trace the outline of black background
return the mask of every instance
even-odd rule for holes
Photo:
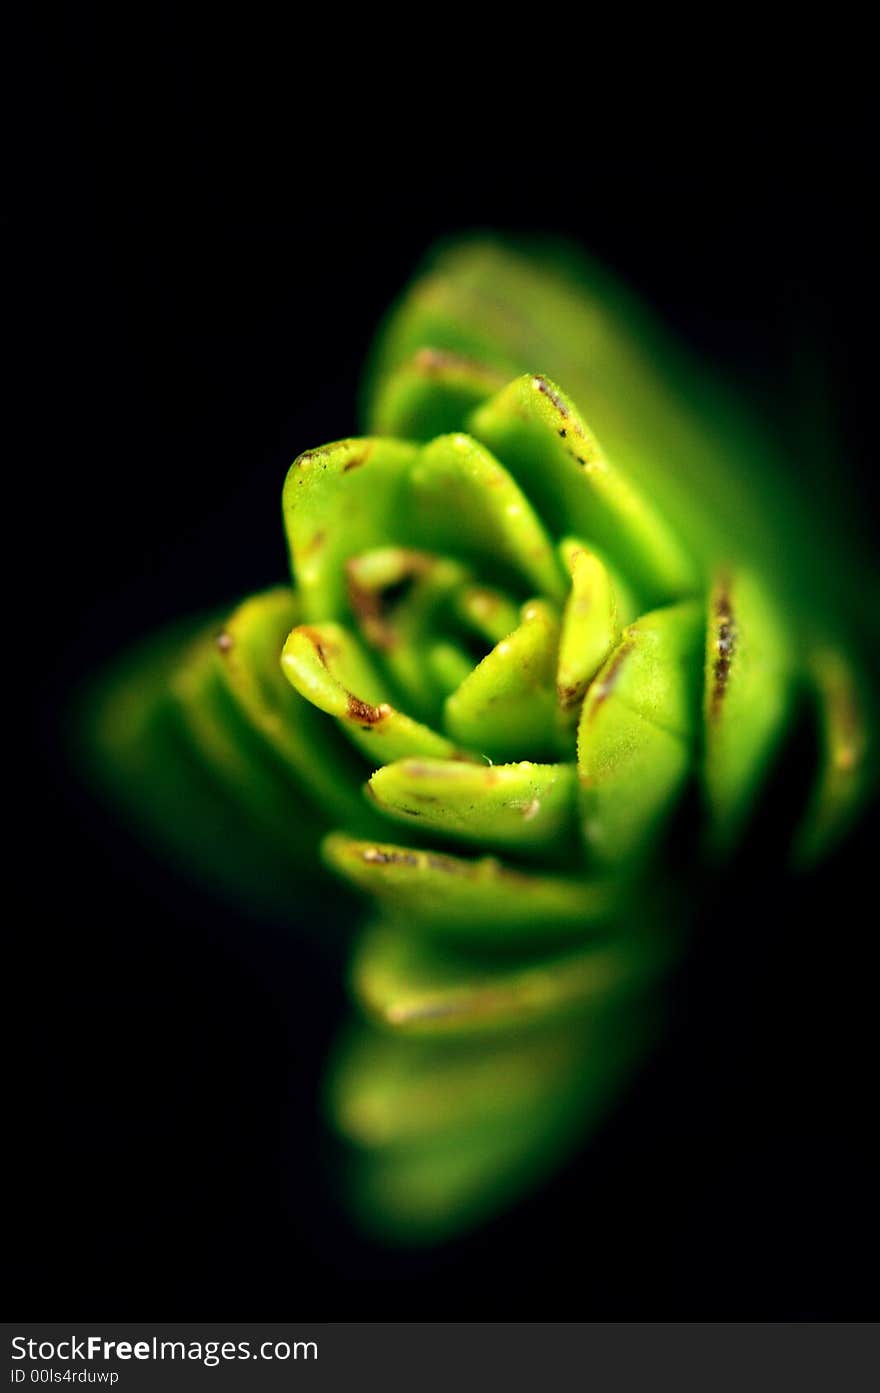
[[[316,1078],[344,1005],[339,965],[294,924],[272,928],[214,901],[138,851],[71,774],[60,717],[81,679],[128,640],[181,613],[231,600],[285,574],[278,496],[287,464],[301,448],[353,431],[358,369],[378,318],[437,234],[475,227],[566,232],[622,273],[696,347],[735,375],[776,428],[804,447],[802,343],[819,346],[833,421],[852,464],[863,514],[872,502],[874,356],[870,136],[859,111],[833,128],[815,121],[778,87],[752,121],[718,122],[695,104],[674,134],[660,131],[648,98],[629,141],[597,92],[561,104],[519,77],[475,109],[476,59],[440,79],[417,66],[399,86],[367,61],[348,73],[322,49],[244,52],[233,30],[218,49],[159,13],[143,31],[101,35],[82,18],[45,35],[16,141],[23,176],[8,225],[22,236],[12,263],[26,312],[18,351],[38,384],[21,459],[35,494],[24,517],[37,682],[28,690],[38,735],[23,819],[33,850],[22,907],[13,917],[28,956],[11,980],[23,1017],[12,1048],[21,1099],[10,1105],[10,1149],[26,1163],[12,1202],[22,1239],[13,1249],[14,1313],[31,1318],[208,1319],[854,1317],[869,1314],[874,1176],[868,1146],[875,991],[865,940],[875,932],[867,827],[825,871],[799,887],[762,875],[706,924],[682,984],[673,1036],[594,1145],[548,1190],[471,1240],[428,1255],[393,1255],[360,1241],[337,1209],[315,1106]]]

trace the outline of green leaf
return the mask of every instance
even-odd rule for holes
[[[646,602],[655,603],[695,591],[699,584],[699,569],[676,533],[651,500],[606,457],[573,404],[548,378],[532,374],[521,376],[470,415],[469,430],[501,458],[557,535],[575,531],[604,550],[625,572]]]
[[[811,802],[795,841],[794,858],[799,865],[810,865],[826,854],[843,836],[866,796],[870,784],[871,736],[868,714],[868,700],[864,679],[851,661],[841,652],[831,647],[820,647],[809,654],[807,674],[811,692],[819,713],[822,747],[821,762]]]
[[[294,576],[307,621],[343,620],[348,617],[345,564],[349,557],[376,547],[408,542],[404,503],[407,472],[416,454],[416,447],[399,441],[382,439],[348,439],[301,454],[290,468],[283,489],[283,511]]]
[[[385,375],[426,346],[482,360],[507,376],[539,371],[562,384],[582,409],[609,457],[678,529],[699,562],[702,576],[709,575],[720,557],[731,555],[760,571],[791,614],[809,613],[818,625],[838,634],[843,620],[856,639],[872,625],[871,553],[856,542],[863,533],[824,454],[823,499],[836,494],[835,508],[816,509],[815,490],[804,486],[804,453],[786,460],[763,422],[715,376],[705,361],[688,352],[626,287],[575,247],[547,238],[503,242],[481,234],[439,245],[389,314],[375,341],[363,399],[368,420]],[[592,545],[600,540],[572,519],[559,530],[577,531]]]
[[[537,599],[522,606],[522,622],[470,671],[456,691],[445,700],[444,725],[455,739],[495,761],[511,760],[518,755],[538,759],[558,753],[555,675],[560,620],[552,606]]]
[[[587,1018],[512,1038],[429,1041],[391,1037],[366,1029],[347,1034],[331,1067],[326,1103],[334,1125],[350,1145],[345,1168],[349,1197],[364,1226],[387,1241],[421,1243],[445,1240],[495,1213],[546,1176],[594,1128],[657,1033],[656,1011],[640,1011],[638,1018],[597,1010]]]
[[[333,895],[332,883],[323,876],[314,852],[323,825],[314,808],[305,817],[301,807],[282,845],[275,825],[267,832],[263,817],[240,798],[232,767],[217,767],[200,739],[193,741],[189,719],[173,686],[176,672],[197,653],[202,673],[210,668],[220,618],[207,625],[180,624],[134,647],[113,665],[87,695],[83,711],[83,758],[99,786],[128,813],[137,836],[164,852],[176,865],[217,892],[230,894],[256,912],[275,914],[321,887],[323,895]],[[246,760],[239,767],[251,772]]]
[[[596,863],[612,866],[646,854],[681,791],[694,762],[693,749],[699,714],[700,692],[700,655],[704,625],[699,602],[693,601],[648,613],[630,626],[593,683],[584,702],[578,732],[578,759],[582,823],[585,841]]]
[[[446,1040],[404,1039],[362,1024],[348,1031],[337,1053],[328,1091],[328,1108],[336,1127],[348,1140],[366,1149],[397,1148],[439,1139],[495,1130],[524,1109],[538,1108],[547,1096],[570,1088],[579,1092],[584,1073],[602,1073],[609,1044],[627,1031],[620,1013],[596,1011],[587,1021],[552,1026],[489,1042],[480,1037]]]
[[[369,1018],[388,1029],[410,1036],[449,1037],[486,1031],[507,1031],[572,1015],[588,1008],[604,1007],[629,998],[654,983],[677,949],[677,937],[664,927],[618,934],[613,939],[572,950],[512,962],[454,952],[449,947],[385,923],[365,932],[356,950],[350,975],[355,996]]]
[[[502,567],[506,577],[517,577],[527,588],[561,601],[564,596],[564,581],[551,539],[531,503],[502,464],[479,443],[463,433],[438,437],[423,447],[412,468],[408,522],[413,536],[421,537],[431,549],[478,560],[492,569]]]
[[[474,859],[374,841],[356,840],[342,833],[333,833],[323,843],[325,860],[336,872],[412,926],[424,926],[435,938],[500,945],[542,943],[565,937],[586,937],[622,908],[621,888],[604,881],[543,871],[531,873],[504,864],[493,857]]]
[[[353,636],[337,623],[294,628],[285,643],[281,660],[284,674],[300,694],[319,709],[336,718],[344,732],[371,761],[375,767],[385,761],[415,755],[438,758],[464,756],[449,740],[395,709],[385,698],[380,679],[364,651]]]
[[[519,608],[502,592],[487,586],[477,585],[468,585],[461,590],[457,598],[456,611],[460,619],[470,630],[494,645],[507,636],[519,624]]]
[[[723,570],[714,582],[709,601],[706,647],[704,714],[706,730],[705,777],[709,819],[709,842],[716,851],[727,851],[734,845],[772,767],[772,761],[788,723],[793,697],[789,644],[783,623],[762,583],[751,572]]]
[[[441,759],[403,759],[378,770],[369,781],[368,789],[379,809],[396,820],[409,823],[416,821],[423,830],[464,838],[476,844],[528,850],[567,850],[576,826],[577,773],[573,765],[524,762],[491,767]]]
[[[403,1245],[437,1244],[455,1237],[509,1206],[558,1167],[590,1127],[595,1125],[626,1073],[611,1066],[592,1094],[585,1090],[546,1095],[526,1113],[517,1114],[502,1127],[374,1153],[357,1152],[345,1168],[350,1201],[362,1227],[385,1241]]]
[[[576,719],[588,685],[619,640],[621,621],[615,586],[607,568],[599,558],[581,543],[567,538],[560,546],[560,554],[571,577],[571,587],[563,614],[556,673],[556,690],[559,709],[563,719]]]
[[[428,646],[422,660],[426,677],[430,679],[436,693],[443,701],[456,690],[468,677],[473,669],[474,661],[461,645],[448,640],[444,640]]]
[[[227,617],[216,639],[217,666],[228,692],[236,704],[243,720],[266,741],[267,746],[325,821],[341,821],[352,830],[364,825],[367,813],[360,792],[360,770],[353,755],[335,737],[335,733],[318,711],[295,691],[282,672],[279,659],[287,635],[299,617],[300,606],[294,592],[287,586],[264,591],[246,600]]]
[[[347,564],[350,602],[365,640],[377,651],[381,664],[409,712],[431,723],[441,719],[444,693],[438,691],[431,665],[431,653],[443,631],[444,620],[452,622],[454,598],[469,578],[469,572],[460,562],[404,547],[387,547],[352,557]]]
[[[301,792],[287,774],[268,757],[267,748],[250,725],[243,720],[225,682],[217,642],[217,629],[195,641],[172,669],[169,682],[170,693],[177,704],[179,721],[189,743],[221,786],[225,797],[239,806],[256,834],[263,837],[276,856],[306,861],[314,852],[314,843],[320,832],[320,817],[305,805]],[[218,856],[225,853],[218,847]]]
[[[379,386],[373,408],[373,428],[377,434],[415,440],[427,440],[461,428],[469,412],[504,384],[504,375],[484,363],[448,352],[426,347],[384,377]]]

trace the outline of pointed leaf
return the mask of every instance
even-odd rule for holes
[[[370,1018],[389,1029],[405,1034],[439,1037],[518,1029],[528,1025],[569,1016],[587,1008],[605,1007],[645,989],[671,960],[678,946],[676,935],[657,929],[635,932],[584,948],[512,963],[456,954],[426,938],[382,924],[365,933],[355,953],[351,978],[355,996]]]
[[[575,720],[588,685],[619,639],[621,623],[615,589],[610,574],[599,558],[581,543],[568,538],[560,547],[560,553],[571,578],[571,589],[565,604],[557,659],[556,686],[558,705],[563,715]]]
[[[491,857],[472,860],[437,852],[369,841],[358,841],[336,832],[324,840],[324,857],[332,868],[365,893],[372,895],[409,924],[426,926],[433,936],[466,942],[539,943],[566,935],[586,936],[594,926],[607,924],[609,917],[622,906],[620,889],[606,882],[544,872],[532,874],[505,865]]]
[[[710,594],[707,635],[704,709],[706,729],[705,781],[711,822],[710,842],[717,851],[731,849],[770,771],[772,760],[786,727],[792,699],[789,648],[782,622],[765,590],[752,573],[724,571],[717,578]]]
[[[384,698],[380,680],[366,655],[353,636],[337,623],[294,628],[286,641],[281,660],[285,676],[302,696],[326,713],[336,718],[353,743],[369,757],[375,767],[384,761],[415,755],[439,758],[461,756],[450,741],[395,709]]]
[[[216,888],[231,893],[258,911],[275,910],[292,893],[304,894],[315,881],[317,867],[304,868],[301,860],[312,852],[308,845],[279,859],[277,847],[225,788],[189,738],[178,703],[171,691],[172,674],[194,642],[210,645],[216,625],[194,639],[192,621],[138,645],[102,676],[99,688],[90,696],[85,713],[85,758],[98,783],[127,810],[140,837],[161,848],[182,869]]]
[[[335,1126],[350,1142],[370,1150],[386,1150],[494,1131],[518,1115],[529,1114],[548,1100],[570,1091],[582,1096],[592,1082],[617,1072],[614,1062],[637,1053],[650,1031],[634,1025],[627,1012],[597,1010],[582,1021],[569,1021],[509,1038],[445,1040],[404,1039],[362,1024],[347,1033],[336,1054],[328,1091],[328,1109]]]
[[[177,704],[179,719],[189,742],[223,791],[223,795],[240,807],[255,830],[280,855],[306,860],[313,851],[315,838],[321,834],[321,815],[312,806],[307,809],[300,789],[268,756],[267,748],[237,709],[224,680],[215,630],[194,643],[171,673],[170,690]],[[218,857],[227,851],[218,847]]]
[[[215,641],[222,678],[244,721],[264,738],[271,751],[309,798],[318,816],[329,821],[343,821],[350,830],[364,824],[365,811],[359,787],[361,775],[355,756],[311,703],[303,699],[285,678],[279,662],[285,639],[299,616],[299,602],[290,587],[278,587],[249,598],[227,617]]]
[[[578,763],[581,788],[580,801],[584,838],[591,853],[599,864],[614,865],[642,855],[648,849],[682,789],[694,762],[693,749],[699,710],[700,658],[703,620],[698,602],[690,602],[649,613],[626,629],[619,644],[590,687],[582,709],[578,735]]]
[[[410,1246],[443,1242],[486,1220],[542,1181],[574,1148],[589,1126],[594,1126],[625,1072],[611,1062],[607,1074],[592,1092],[570,1088],[550,1095],[496,1127],[385,1150],[355,1153],[346,1170],[350,1201],[363,1227],[386,1241]]]
[[[475,558],[485,565],[501,566],[508,575],[519,577],[525,587],[561,601],[564,596],[564,581],[551,539],[528,498],[501,463],[474,439],[462,433],[436,438],[423,447],[411,471],[410,525],[432,550]]]
[[[369,781],[369,791],[381,811],[402,822],[418,821],[419,827],[483,844],[527,850],[545,848],[566,849],[574,829],[577,780],[574,765],[523,763],[492,767],[440,759],[404,759],[378,770]]]
[[[301,454],[288,471],[283,493],[283,511],[295,580],[306,620],[346,619],[348,611],[344,566],[347,558],[369,549],[395,542],[407,542],[403,502],[406,473],[416,455],[416,447],[399,441],[380,439],[348,439]]]
[[[556,659],[559,636],[559,621],[553,607],[542,601],[533,601],[522,607],[522,623],[475,667],[445,703],[444,726],[454,738],[494,760],[510,760],[519,755],[535,758],[551,757],[558,752],[556,714]]]
[[[795,860],[807,866],[823,856],[843,835],[864,798],[869,785],[871,748],[867,696],[861,675],[842,653],[833,648],[825,647],[811,653],[808,664],[808,677],[819,714],[822,744],[821,764],[810,806],[796,838]]]
[[[645,601],[653,604],[697,589],[700,573],[679,537],[648,496],[608,460],[569,399],[551,381],[537,374],[518,378],[472,414],[468,429],[501,459],[537,507],[548,526],[558,534],[571,530],[604,550],[623,569]]]
[[[588,695],[584,715],[589,725],[612,696],[616,703],[627,705],[645,718],[691,742],[699,725],[702,680],[701,659],[705,623],[701,603],[695,600],[661,608],[643,615],[623,631],[620,643],[594,682]]]

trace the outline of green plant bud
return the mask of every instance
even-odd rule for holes
[[[91,738],[102,780],[177,856],[252,904],[272,909],[321,904],[315,921],[349,919],[359,896],[380,911],[355,944],[348,978],[358,1021],[336,1050],[327,1085],[328,1112],[345,1148],[344,1190],[359,1221],[391,1242],[439,1242],[497,1212],[545,1175],[590,1132],[652,1044],[669,977],[719,863],[738,855],[802,712],[814,723],[813,785],[786,856],[808,866],[843,837],[873,785],[872,695],[858,638],[870,607],[866,570],[827,516],[820,516],[753,421],[596,268],[557,247],[518,252],[480,238],[441,250],[391,313],[376,341],[364,395],[366,434],[300,453],[283,484],[283,512],[294,583],[255,596],[209,626],[175,632],[125,658],[90,707]],[[685,807],[701,820],[702,837],[672,839]]]

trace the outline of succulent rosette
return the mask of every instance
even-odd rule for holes
[[[557,1164],[617,1096],[661,1026],[664,989],[703,885],[748,835],[797,725],[811,723],[811,788],[786,837],[794,862],[809,864],[841,837],[868,789],[867,699],[850,630],[859,630],[857,565],[797,488],[763,436],[603,274],[565,250],[517,251],[481,239],[442,249],[394,309],[378,337],[365,387],[366,434],[300,453],[284,482],[283,511],[294,582],[251,597],[231,611],[137,649],[105,683],[94,721],[103,774],[147,827],[190,864],[248,900],[282,912],[310,898],[323,925],[354,915],[345,885],[370,906],[349,966],[357,1014],[328,1068],[327,1112],[348,1146],[344,1181],[357,1213],[375,1231],[410,1242],[445,1238],[496,1211]]]

